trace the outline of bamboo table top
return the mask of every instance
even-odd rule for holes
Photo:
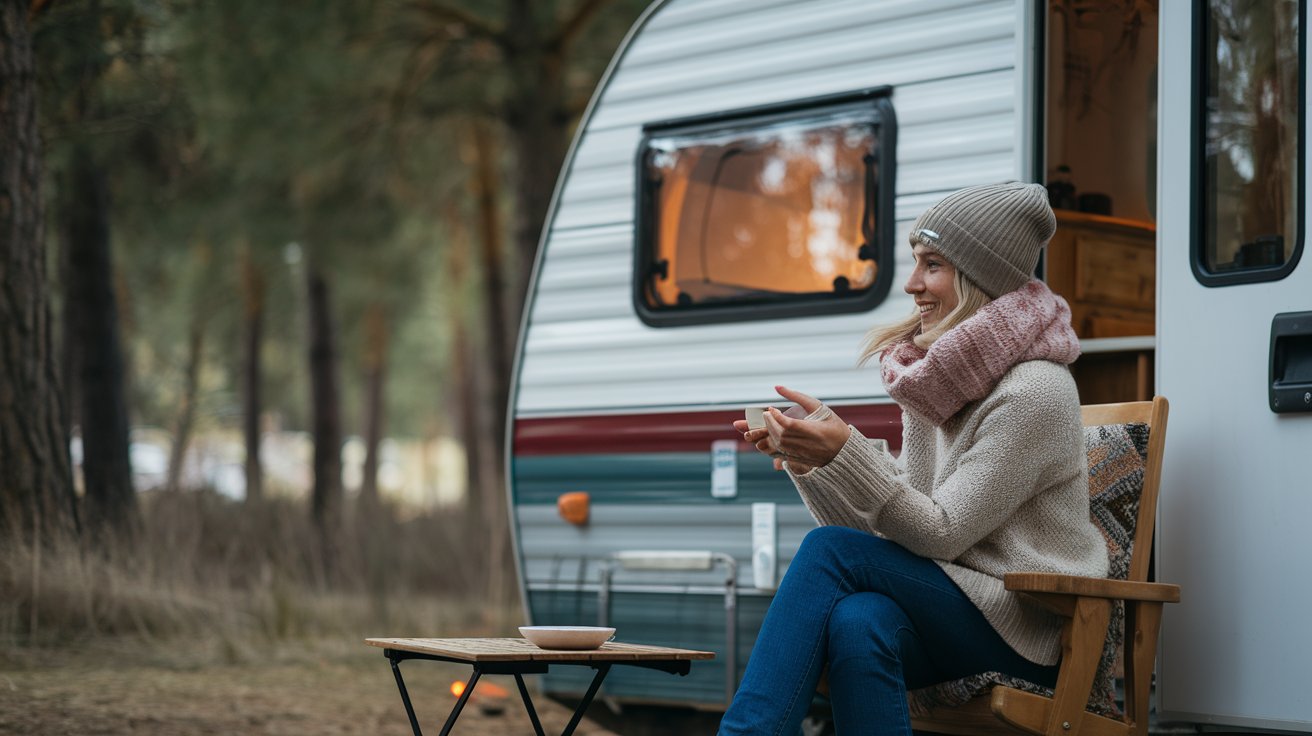
[[[648,662],[680,660],[707,660],[716,657],[712,652],[616,642],[608,642],[594,650],[558,650],[542,649],[522,638],[368,638],[365,643],[376,647],[438,656],[471,663],[480,662],[542,661],[559,662],[571,661],[586,662]]]

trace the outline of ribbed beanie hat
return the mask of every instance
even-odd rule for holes
[[[910,237],[912,244],[920,243],[939,252],[970,280],[993,298],[1020,288],[1032,278],[1041,251],[1056,231],[1056,221],[1043,186],[1012,181],[966,188],[952,193],[923,213],[914,224]]]

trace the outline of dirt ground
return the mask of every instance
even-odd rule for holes
[[[370,734],[403,736],[411,732],[391,671],[381,651],[354,640],[308,645],[282,643],[265,649],[245,648],[222,642],[99,643],[48,650],[0,648],[0,734],[44,735],[80,734],[114,736],[129,734],[148,736],[214,734]],[[406,662],[401,666],[423,730],[437,734],[456,699],[449,691],[452,682],[468,676],[468,668],[436,662]],[[499,715],[488,714],[476,704],[485,695],[482,682],[452,733],[457,735],[528,734],[534,732],[510,677],[488,676],[483,679],[508,691]],[[560,733],[571,712],[546,698],[534,697],[545,731]],[[576,733],[586,736],[614,736],[585,718]]]

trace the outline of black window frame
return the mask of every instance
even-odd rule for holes
[[[897,124],[889,85],[861,90],[645,123],[635,159],[634,263],[632,281],[632,302],[640,320],[651,327],[672,327],[867,312],[885,300],[892,284],[894,267],[896,152]],[[702,135],[752,129],[795,120],[800,121],[849,110],[874,111],[876,123],[878,170],[873,201],[866,204],[875,208],[876,226],[874,245],[876,270],[875,281],[863,294],[842,299],[813,294],[779,295],[769,299],[653,309],[643,299],[652,264],[653,230],[648,227],[654,204],[645,172],[651,139],[675,135]]]
[[[1295,243],[1288,260],[1278,267],[1246,269],[1221,273],[1210,271],[1207,266],[1206,230],[1209,226],[1206,191],[1206,175],[1207,158],[1204,144],[1207,121],[1207,73],[1210,63],[1206,41],[1207,26],[1210,10],[1207,0],[1198,0],[1193,4],[1192,49],[1193,75],[1192,79],[1190,207],[1191,211],[1190,256],[1191,267],[1196,280],[1207,288],[1283,280],[1297,267],[1304,249],[1305,230],[1306,113],[1307,29],[1307,0],[1299,0],[1299,29],[1298,52],[1299,76],[1297,136],[1297,190],[1292,200],[1296,209],[1295,226]]]

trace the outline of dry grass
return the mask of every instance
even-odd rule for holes
[[[249,507],[205,492],[143,494],[141,531],[133,541],[98,550],[84,541],[36,550],[0,541],[0,734],[406,733],[410,732],[385,658],[361,641],[368,636],[510,635],[521,621],[516,598],[489,590],[485,533],[458,512],[403,518],[386,507],[346,515],[326,545],[304,505],[280,500]],[[437,728],[454,701],[445,688],[468,672],[452,665],[427,662],[408,665],[407,678],[426,728]],[[461,718],[461,733],[480,734],[532,731],[516,700],[498,717],[473,709]],[[543,719],[559,731],[569,715],[558,705],[542,702]],[[583,732],[602,733],[589,724]]]
[[[488,579],[514,579],[513,571],[491,571],[486,530],[458,512],[405,518],[384,507],[346,516],[329,546],[324,544],[304,505],[279,500],[251,507],[207,493],[143,494],[141,533],[131,542],[97,550],[84,542],[36,550],[0,542],[0,734],[102,734],[106,736],[171,736],[175,734],[375,734],[398,736],[411,732],[390,669],[381,651],[362,642],[372,636],[508,636],[522,620],[517,598],[491,589]],[[436,733],[455,701],[448,686],[469,676],[469,668],[451,663],[418,661],[401,665],[423,729]],[[499,714],[474,705],[465,709],[456,732],[469,736],[533,732],[511,679],[491,675],[483,681],[507,691],[498,696],[480,684],[474,697],[501,703]],[[627,734],[713,731],[715,714],[687,711],[676,724],[667,710],[625,708],[621,716],[610,715],[602,703],[594,702],[588,714]],[[539,696],[534,700],[546,731],[561,732],[572,711]],[[606,727],[586,718],[577,732],[585,736],[615,736]]]
[[[251,507],[204,492],[148,494],[142,497],[142,531],[132,543],[119,543],[107,552],[76,543],[43,550],[11,546],[0,548],[0,647],[56,646],[109,637],[131,637],[145,642],[197,635],[228,642],[271,642],[310,637],[352,637],[364,632],[486,631],[503,629],[518,615],[506,596],[486,589],[485,555],[460,556],[476,536],[460,513],[434,514],[403,520],[386,507],[344,518],[326,545],[302,505],[278,500]]]
[[[380,651],[354,640],[323,639],[270,644],[239,662],[225,662],[222,643],[201,638],[160,644],[124,637],[93,640],[79,648],[0,650],[0,734],[46,735],[97,734],[104,736],[195,736],[201,734],[370,734],[400,736],[411,733],[392,675]],[[435,734],[455,702],[448,688],[453,680],[468,678],[469,668],[442,662],[410,662],[402,666],[423,730]],[[501,713],[487,713],[479,704],[488,682],[513,690],[513,682],[502,676],[484,678],[454,732],[467,736],[532,733],[532,727],[518,697],[497,698]],[[560,733],[569,717],[569,710],[539,696],[534,700],[547,732]],[[586,720],[577,732],[583,736],[603,736],[610,733]]]

